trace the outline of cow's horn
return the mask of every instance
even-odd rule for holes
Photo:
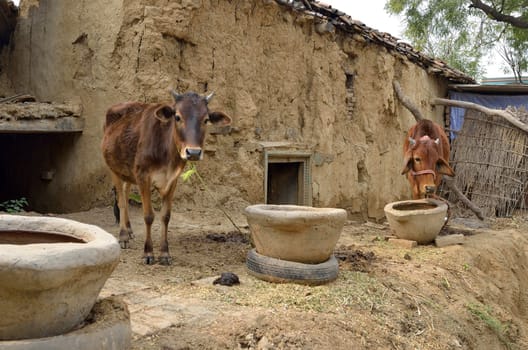
[[[440,141],[438,137],[437,139],[435,139],[434,143],[435,141],[435,144],[439,145]]]
[[[210,94],[205,97],[206,104],[207,102],[208,104],[214,95],[214,91],[210,93]]]
[[[408,139],[411,146],[415,146],[416,142],[413,138],[409,137],[409,139]]]
[[[180,101],[183,97],[183,95],[178,93],[171,89],[170,91],[172,96],[176,102]]]

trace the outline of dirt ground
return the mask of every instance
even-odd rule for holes
[[[140,207],[132,207],[131,217],[136,236],[131,249],[123,250],[120,263],[109,280],[115,286],[133,281],[148,286],[160,294],[177,298],[182,308],[188,303],[187,316],[156,332],[145,334],[134,333],[132,349],[524,349],[528,348],[528,263],[526,254],[528,221],[526,215],[480,222],[470,215],[452,218],[441,234],[460,233],[465,235],[465,244],[440,248],[430,245],[407,249],[398,248],[385,240],[391,231],[385,223],[347,221],[335,252],[341,264],[338,280],[322,286],[305,286],[294,284],[274,284],[258,280],[245,271],[245,257],[251,247],[249,231],[242,210],[245,204],[240,202],[225,209],[241,229],[239,233],[219,209],[174,208],[170,225],[170,250],[173,260],[172,266],[144,265],[141,260],[144,231]],[[110,206],[61,216],[100,226],[116,236],[118,231]],[[213,285],[212,279],[227,271],[237,274],[242,283],[231,287]],[[159,237],[159,217],[153,226],[156,245]]]

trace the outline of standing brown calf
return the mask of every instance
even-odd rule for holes
[[[102,144],[102,150],[105,161],[111,171],[112,180],[116,189],[120,214],[120,226],[119,241],[122,248],[129,248],[129,239],[132,235],[128,211],[128,200],[130,185],[137,184],[141,195],[146,232],[146,239],[144,247],[144,259],[146,264],[154,264],[153,246],[151,236],[151,226],[155,217],[151,202],[151,186],[157,189],[162,199],[161,217],[162,221],[162,234],[159,260],[161,264],[167,265],[171,263],[167,238],[168,226],[170,220],[172,201],[178,177],[184,168],[187,160],[194,161],[203,159],[203,146],[206,133],[206,124],[230,125],[231,121],[230,117],[220,112],[209,112],[208,103],[213,95],[203,97],[195,93],[178,94],[171,90],[174,103],[149,104],[137,102],[127,102],[114,105],[107,111]]]
[[[404,142],[403,150],[404,156],[404,167],[401,173],[407,175],[412,191],[413,199],[424,198],[435,193],[441,181],[441,173],[450,176],[455,176],[454,172],[448,163],[450,152],[449,140],[443,129],[437,124],[429,120],[424,119],[412,126],[408,132],[407,138]]]

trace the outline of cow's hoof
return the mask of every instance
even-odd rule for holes
[[[121,248],[124,249],[129,249],[130,247],[129,241],[127,240],[120,240],[119,243]]]
[[[135,236],[132,230],[129,230],[128,233],[128,235],[130,239],[134,239],[135,237]]]
[[[163,256],[159,257],[159,264],[162,265],[168,266],[172,264],[172,258],[169,256]]]
[[[153,265],[155,263],[155,259],[154,256],[144,256],[144,263],[147,265]]]

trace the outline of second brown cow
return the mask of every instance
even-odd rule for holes
[[[424,198],[435,194],[437,189],[440,184],[442,174],[450,176],[455,176],[454,171],[448,164],[450,152],[449,140],[441,126],[429,120],[421,120],[409,129],[403,148],[404,156],[404,166],[401,174],[407,174],[408,179],[411,186],[413,199]]]
[[[132,231],[128,214],[128,197],[131,184],[137,184],[141,195],[146,233],[144,248],[144,258],[146,265],[155,263],[151,233],[151,228],[154,218],[154,213],[151,202],[151,187],[157,188],[162,200],[161,218],[162,222],[162,232],[159,261],[162,265],[171,263],[167,236],[173,198],[178,178],[188,160],[193,161],[201,160],[204,154],[203,147],[206,134],[206,124],[211,123],[221,125],[231,124],[231,118],[223,113],[209,111],[208,104],[213,95],[203,96],[191,92],[180,94],[171,91],[174,102],[151,104],[136,102],[127,102],[114,105],[107,111],[102,144],[102,150],[105,161],[111,171],[112,180],[117,192],[118,205],[120,210],[120,227],[119,240],[122,248],[128,248]]]

